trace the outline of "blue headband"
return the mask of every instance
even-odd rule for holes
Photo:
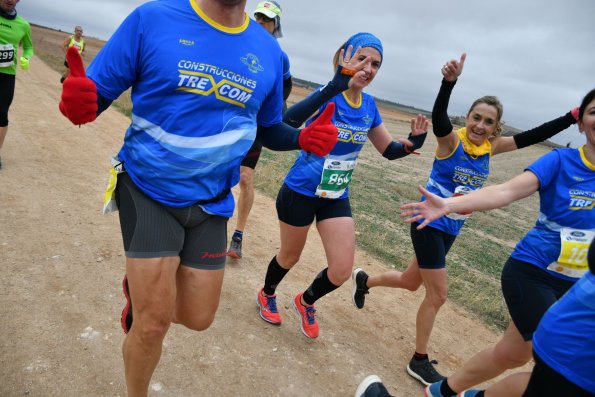
[[[359,47],[370,47],[376,49],[380,54],[382,61],[383,55],[383,49],[381,41],[377,37],[370,33],[361,32],[355,34],[349,38],[345,44],[344,50],[347,51],[348,46],[351,45],[354,51]]]

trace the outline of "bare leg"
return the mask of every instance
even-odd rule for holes
[[[254,175],[254,169],[249,167],[241,166],[240,169],[240,192],[237,205],[238,211],[236,230],[244,231],[246,226],[247,222],[254,200],[254,189],[253,185]]]
[[[350,278],[354,262],[355,248],[355,232],[353,219],[350,217],[340,217],[327,219],[317,223],[317,228],[321,237],[325,251],[328,265],[328,277],[332,284],[338,287]]]
[[[174,322],[181,324],[193,330],[199,331],[206,330],[213,322],[219,303],[224,273],[224,269],[216,270],[209,270],[197,269],[186,266],[180,266],[176,276],[177,293],[176,298]]]
[[[403,272],[394,270],[385,272],[379,275],[374,276],[370,275],[367,281],[367,287],[370,288],[380,286],[395,288],[403,288],[412,291],[417,290],[422,283],[422,278],[419,270],[418,263],[415,257],[413,257],[407,269]]]
[[[8,126],[3,126],[5,127],[0,127],[0,149],[2,148],[3,144],[4,141],[7,134]]]
[[[279,221],[280,227],[280,236],[281,244],[279,252],[276,256],[278,264],[285,269],[290,269],[298,262],[305,245],[310,225],[301,227],[292,226],[281,221]]]
[[[523,339],[513,322],[510,322],[508,327],[501,339],[496,345],[480,352],[475,355],[470,359],[458,370],[453,375],[448,378],[448,384],[455,391],[460,392],[502,374],[505,370],[519,367],[525,364],[531,359],[532,353],[532,342]]]
[[[168,257],[164,258],[144,259],[126,258],[126,272],[130,290],[131,298],[134,303],[134,323],[125,338],[122,346],[128,395],[134,397],[142,397],[147,396],[150,380],[161,355],[163,341],[173,317],[176,290],[175,283],[179,261],[179,257]]]
[[[528,385],[531,373],[527,372],[521,372],[512,374],[487,388],[484,395],[487,397],[521,397],[525,391]]]
[[[418,310],[416,320],[416,352],[422,354],[427,354],[427,349],[429,340],[438,311],[445,302],[447,297],[447,276],[445,267],[440,269],[420,269],[420,273],[424,282],[426,290],[425,296]]]

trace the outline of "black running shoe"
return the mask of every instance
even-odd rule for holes
[[[231,241],[229,251],[228,249],[227,255],[235,259],[241,259],[242,257],[242,239],[235,237],[233,237]]]
[[[365,295],[369,293],[369,290],[366,286],[368,275],[360,268],[355,268],[352,273],[352,300],[355,306],[359,309],[363,308],[365,303]]]
[[[417,360],[413,357],[407,366],[407,371],[409,375],[418,380],[426,386],[440,381],[446,378],[436,370],[433,365],[439,363],[435,360],[430,361],[428,358],[421,360]]]
[[[356,391],[355,397],[392,397],[387,390],[383,384],[380,378],[376,375],[370,375],[361,382]]]

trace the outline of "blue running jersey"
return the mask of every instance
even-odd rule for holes
[[[533,347],[538,356],[551,368],[576,385],[595,394],[595,378],[594,374],[595,362],[595,311],[595,275],[588,271],[568,292],[545,313],[533,337]]]
[[[456,148],[449,156],[442,158],[435,157],[431,172],[426,185],[427,190],[441,197],[446,198],[456,195],[466,194],[483,186],[489,175],[490,153],[475,157],[465,152],[463,144],[460,139]],[[434,221],[430,222],[428,226],[435,228],[452,235],[458,235],[463,225],[467,215],[463,214],[452,214],[442,217]],[[425,195],[421,201],[426,200]]]
[[[534,162],[526,169],[536,175],[539,181],[540,211],[536,224],[516,246],[511,256],[516,259],[533,264],[545,270],[550,274],[574,282],[586,269],[586,258],[589,242],[582,241],[595,233],[595,164],[590,164],[584,154],[584,147],[577,149],[555,149]],[[572,272],[574,265],[582,263],[583,272]]]
[[[171,207],[184,207],[216,197],[238,183],[240,163],[255,139],[257,125],[270,126],[281,122],[283,54],[275,39],[246,15],[244,24],[237,28],[226,28],[212,20],[191,0],[152,1],[142,5],[130,14],[101,50],[88,69],[88,76],[95,82],[99,94],[112,101],[131,86],[133,107],[131,124],[126,132],[123,145],[118,155],[135,184],[152,199]],[[209,213],[229,217],[233,214],[233,195],[229,193],[225,199],[202,206]]]
[[[319,110],[320,113],[330,101],[335,103],[335,111],[332,117],[333,124],[338,128],[338,141],[327,157],[321,157],[311,153],[300,151],[297,159],[285,178],[285,184],[294,191],[310,197],[317,197],[316,192],[322,176],[324,163],[328,159],[343,161],[355,161],[367,140],[367,135],[369,130],[381,124],[382,120],[373,97],[365,93],[362,94],[359,106],[352,103],[347,99],[344,93],[336,96],[322,106]],[[344,198],[348,196],[348,187],[343,194],[339,198]],[[309,125],[315,118],[312,118],[305,124]]]

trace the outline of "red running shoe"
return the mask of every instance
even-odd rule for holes
[[[268,295],[264,294],[263,289],[260,289],[258,293],[257,299],[257,303],[259,307],[260,311],[260,317],[265,321],[274,325],[281,325],[281,317],[278,311],[276,303],[276,295]]]
[[[127,276],[125,275],[122,282],[122,286],[125,297],[127,302],[122,312],[121,317],[121,324],[122,328],[126,334],[129,332],[132,325],[133,318],[132,313],[132,305],[129,290]]]
[[[301,329],[304,334],[309,338],[316,338],[319,334],[319,327],[315,315],[316,310],[313,305],[302,305],[301,300],[303,293],[299,293],[294,299],[293,305],[296,311],[301,317]]]

